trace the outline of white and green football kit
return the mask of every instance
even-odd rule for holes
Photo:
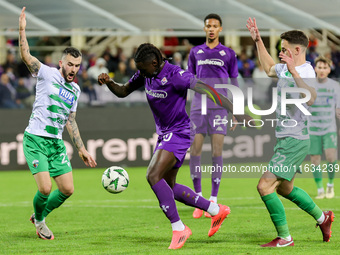
[[[326,82],[323,83],[315,82],[315,88],[317,93],[317,97],[315,101],[310,110],[312,115],[308,117],[308,127],[311,138],[311,142],[310,155],[321,155],[324,149],[333,148],[337,148],[337,143],[336,114],[336,108],[340,108],[340,87],[339,83],[331,79],[327,78]]]
[[[66,149],[62,139],[62,133],[70,113],[76,111],[80,90],[79,86],[75,82],[67,83],[58,70],[47,66],[41,63],[41,66],[37,75],[36,98],[28,126],[25,131],[24,141],[23,141],[25,157],[32,174],[42,171],[50,171],[51,176],[57,176],[64,173],[70,172],[72,169],[66,153]]]
[[[290,181],[298,170],[301,163],[302,163],[309,151],[310,143],[307,125],[307,117],[295,104],[287,104],[286,115],[281,115],[281,105],[279,103],[276,112],[277,123],[276,130],[277,143],[274,149],[274,154],[271,160],[270,160],[268,169],[277,176]],[[279,80],[277,85],[278,101],[281,102],[281,97],[282,89],[287,88],[298,88],[294,79],[288,69],[286,64],[275,64],[275,70]],[[315,79],[315,73],[313,68],[307,61],[305,64],[296,67],[296,70],[307,85],[311,85],[312,80]],[[301,99],[300,93],[296,92],[290,93],[289,92],[285,94],[287,99]],[[308,108],[307,104],[303,104],[304,108]]]

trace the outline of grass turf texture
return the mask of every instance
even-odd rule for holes
[[[219,202],[226,204],[231,207],[231,213],[218,232],[213,237],[209,238],[210,219],[203,217],[199,219],[192,219],[193,208],[177,203],[179,213],[183,222],[191,228],[193,234],[187,241],[182,249],[175,251],[166,249],[170,243],[172,235],[170,224],[158,206],[158,201],[147,183],[145,177],[146,167],[141,168],[127,168],[130,178],[129,188],[120,194],[111,194],[104,190],[101,184],[101,175],[105,169],[80,169],[74,170],[75,193],[62,206],[51,213],[46,221],[50,229],[54,232],[55,240],[49,241],[39,239],[35,232],[34,226],[29,222],[29,218],[33,211],[32,202],[33,197],[36,192],[36,185],[29,171],[16,171],[0,172],[1,183],[0,188],[0,254],[186,254],[286,254],[290,253],[299,254],[339,254],[340,242],[340,228],[336,217],[333,226],[333,235],[329,243],[323,243],[321,231],[315,228],[315,220],[288,200],[282,199],[286,211],[288,224],[295,243],[295,247],[279,248],[260,248],[259,245],[270,241],[277,236],[267,211],[256,190],[259,174],[257,178],[223,178],[219,194]],[[340,200],[337,192],[340,182],[336,178],[335,183],[336,198],[329,200],[325,199],[316,201],[322,210],[332,209],[336,216],[340,215]],[[313,198],[316,194],[316,186],[312,178],[296,178],[296,185],[306,190]],[[183,166],[177,177],[178,182],[192,187],[188,166]],[[205,178],[202,183],[203,195],[210,197],[210,179]]]

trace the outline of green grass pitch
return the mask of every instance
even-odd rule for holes
[[[210,218],[192,219],[193,208],[177,203],[179,213],[183,222],[191,228],[193,234],[187,241],[182,249],[176,251],[167,249],[170,243],[172,235],[170,224],[158,206],[158,201],[149,186],[145,178],[146,167],[140,168],[126,168],[130,177],[130,183],[128,189],[119,194],[109,194],[101,185],[101,175],[105,169],[74,169],[75,194],[61,206],[51,213],[46,220],[50,229],[54,232],[55,240],[49,241],[39,239],[35,233],[35,228],[28,220],[33,211],[32,200],[36,190],[36,185],[29,171],[12,171],[0,172],[0,254],[138,254],[297,254],[339,254],[340,244],[340,228],[336,217],[333,226],[333,235],[329,243],[323,243],[321,231],[315,228],[315,222],[313,218],[301,210],[292,202],[282,199],[286,211],[288,224],[295,243],[295,247],[279,248],[260,248],[259,245],[271,241],[276,235],[275,229],[270,220],[269,215],[256,190],[259,175],[253,178],[223,178],[219,193],[219,202],[226,204],[231,207],[231,213],[218,232],[213,237],[209,238]],[[322,210],[332,209],[336,216],[340,215],[340,187],[340,182],[336,178],[335,183],[336,198],[315,201]],[[309,193],[313,198],[316,194],[316,188],[312,178],[297,178],[295,184]],[[178,175],[178,182],[192,187],[188,166],[183,166]],[[210,179],[206,178],[202,182],[204,196],[210,197]]]

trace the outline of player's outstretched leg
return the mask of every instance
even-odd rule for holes
[[[54,238],[54,236],[52,232],[47,226],[45,222],[46,221],[38,222],[37,222],[35,218],[35,214],[33,213],[30,218],[30,221],[34,224],[36,228],[36,232],[39,237],[45,240],[53,240]]]
[[[324,211],[323,213],[325,217],[323,223],[319,224],[317,222],[316,227],[318,227],[319,226],[323,236],[323,241],[325,242],[329,242],[330,240],[331,235],[332,231],[331,230],[332,222],[334,221],[334,217],[335,217],[333,212],[331,211]]]
[[[296,204],[303,210],[305,211],[312,216],[317,222],[317,226],[319,226],[322,232],[323,236],[323,241],[328,242],[331,236],[331,227],[332,223],[334,220],[334,213],[331,211],[322,212],[322,210],[317,206],[306,192],[301,189],[297,187],[294,187],[292,191],[289,195],[285,196],[284,197],[290,200]]]

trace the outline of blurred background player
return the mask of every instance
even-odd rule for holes
[[[82,56],[78,49],[71,47],[66,48],[59,63],[60,69],[52,68],[41,63],[37,58],[33,57],[30,53],[25,31],[26,25],[25,7],[23,7],[19,20],[19,46],[21,58],[31,72],[32,76],[38,78],[36,89],[36,97],[30,119],[29,124],[24,133],[23,146],[26,160],[29,167],[38,186],[38,190],[33,200],[34,213],[30,219],[35,225],[38,236],[43,239],[48,240],[53,240],[54,236],[45,223],[46,216],[53,210],[61,205],[65,200],[71,196],[74,190],[72,169],[62,137],[62,133],[65,125],[72,140],[78,151],[79,155],[87,166],[96,167],[96,162],[86,150],[79,133],[79,129],[75,120],[77,105],[80,93],[80,89],[78,85],[73,82],[80,67]],[[52,186],[51,177],[53,177],[56,183],[58,188],[51,193]]]
[[[144,43],[139,46],[134,58],[138,70],[131,79],[127,83],[123,85],[111,80],[108,74],[101,74],[98,78],[99,85],[106,84],[112,93],[119,97],[125,97],[134,91],[144,86],[148,102],[154,116],[158,138],[154,153],[147,170],[147,179],[152,189],[159,201],[159,205],[171,223],[173,234],[172,240],[169,249],[178,249],[182,247],[187,239],[191,234],[191,230],[183,224],[178,213],[175,201],[176,200],[185,204],[208,212],[211,216],[211,227],[208,233],[209,237],[215,234],[227,216],[230,212],[229,206],[219,205],[208,200],[200,196],[187,186],[176,183],[176,176],[184,160],[187,151],[190,146],[190,120],[185,110],[185,106],[187,98],[187,90],[190,88],[197,92],[210,94],[224,107],[229,110],[232,110],[232,105],[228,99],[219,94],[221,101],[218,99],[217,95],[211,87],[196,79],[192,73],[183,70],[179,67],[171,64],[163,59],[160,50],[153,45],[148,43]],[[250,121],[250,116],[243,116],[244,120]]]
[[[286,108],[286,114],[282,116],[280,103],[276,110],[276,118],[278,119],[275,133],[277,140],[274,150],[274,154],[268,165],[268,171],[263,174],[259,181],[257,188],[260,195],[270,215],[272,221],[276,229],[278,236],[270,242],[262,245],[262,247],[279,247],[294,246],[294,241],[290,234],[283,205],[276,192],[294,203],[303,210],[309,214],[315,219],[323,234],[323,241],[328,242],[331,236],[331,227],[334,216],[333,211],[322,211],[305,191],[293,185],[296,172],[300,172],[300,166],[308,153],[309,153],[310,143],[307,124],[307,116],[294,105]],[[248,18],[247,27],[256,46],[260,62],[269,77],[275,77],[279,78],[277,88],[278,101],[281,102],[281,92],[285,89],[293,87],[303,89],[309,92],[310,96],[308,100],[305,104],[309,105],[313,104],[317,96],[315,89],[308,85],[315,77],[315,72],[309,62],[306,62],[306,51],[308,44],[308,38],[302,31],[294,30],[285,32],[281,34],[281,50],[279,57],[282,63],[276,64],[267,51],[259,32],[255,19]],[[295,99],[305,98],[307,94],[287,92],[286,98]],[[287,127],[282,124],[282,120],[289,121],[294,121],[296,125]]]
[[[337,165],[337,138],[336,115],[340,120],[340,86],[338,82],[328,78],[331,71],[332,61],[322,56],[315,58],[315,70],[317,78],[315,86],[317,97],[313,105],[311,105],[310,111],[312,115],[308,117],[308,127],[310,135],[311,145],[310,150],[311,162],[315,167],[313,173],[316,184],[318,193],[315,199],[334,198],[334,178],[335,172],[339,170],[339,166]],[[325,167],[320,165],[321,161],[321,156],[324,150],[327,163],[328,180],[326,194],[324,190],[322,179],[322,174]]]
[[[228,111],[210,100],[207,100],[207,112],[204,116],[201,112],[202,95],[196,92],[192,101],[190,116],[194,137],[193,142],[190,148],[190,170],[194,188],[196,193],[202,196],[201,179],[201,156],[203,144],[206,134],[210,135],[211,143],[213,172],[211,174],[212,185],[211,194],[209,200],[216,203],[217,197],[222,175],[223,162],[222,153],[224,141],[224,137],[227,131],[227,124],[213,125],[216,118],[227,120],[228,116]],[[237,79],[238,74],[237,57],[233,50],[223,45],[219,41],[219,34],[222,30],[222,21],[219,15],[215,14],[208,14],[204,20],[204,30],[206,34],[206,42],[191,49],[188,61],[188,70],[205,83],[213,87],[217,84],[228,84],[228,78],[231,78],[231,83],[237,86]],[[204,212],[199,209],[195,209],[193,213],[193,218],[200,218]],[[227,96],[227,89],[215,89],[220,93]],[[205,213],[206,218],[211,216],[207,213]]]

